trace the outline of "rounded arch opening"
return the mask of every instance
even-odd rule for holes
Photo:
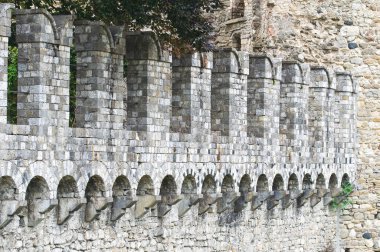
[[[122,176],[117,177],[113,185],[112,190],[112,195],[113,197],[124,196],[132,196],[132,192],[130,183],[127,177],[122,175]]]
[[[313,185],[312,179],[310,174],[306,174],[303,179],[302,186],[302,188],[303,190],[312,189],[312,183]]]
[[[177,187],[176,183],[172,175],[166,175],[161,184],[160,193],[160,195],[176,195]]]
[[[317,178],[316,185],[316,189],[325,189],[326,185],[325,183],[325,179],[323,174],[319,174]]]
[[[298,190],[298,179],[296,174],[294,173],[289,177],[288,186],[288,190],[291,191]]]
[[[2,176],[4,177],[0,177],[0,201],[5,200],[14,200],[16,199],[17,191],[16,185],[14,181],[11,177],[7,176]]]
[[[249,175],[247,174],[245,174],[241,179],[239,185],[239,192],[243,193],[244,192],[248,192],[252,191],[251,186],[251,179]]]
[[[154,195],[154,187],[153,182],[150,176],[146,175],[144,175],[140,180],[138,184],[137,190],[136,194],[139,196],[150,195]]]
[[[274,179],[272,187],[272,191],[283,191],[284,189],[284,182],[282,176],[279,174],[277,174]]]
[[[256,191],[259,192],[265,192],[269,190],[269,186],[267,177],[265,176],[267,175],[261,174],[258,179],[256,187]]]
[[[60,181],[58,185],[57,192],[57,197],[60,198],[75,198],[79,197],[79,195],[76,181],[75,180],[72,176],[64,176]]]
[[[329,189],[337,188],[338,182],[337,177],[335,173],[334,173],[330,176],[329,183]]]
[[[204,180],[202,186],[202,193],[205,194],[211,194],[216,192],[216,183],[214,179],[211,175],[207,175]]]
[[[104,197],[105,195],[106,190],[105,189],[105,185],[103,180],[100,176],[96,175],[90,178],[88,182],[85,190],[85,194],[86,198],[97,197]]]
[[[221,192],[224,193],[229,192],[233,192],[234,190],[234,184],[233,177],[229,174],[225,176],[222,182]]]
[[[187,175],[184,180],[182,184],[181,193],[186,195],[187,194],[196,194],[197,190],[196,186],[196,182],[194,176],[190,175]]]
[[[350,183],[350,181],[349,177],[347,173],[345,173],[342,178],[341,185],[341,186],[345,186],[343,185]]]
[[[32,179],[27,186],[26,195],[26,200],[28,201],[32,201],[36,199],[47,199],[51,198],[49,196],[50,191],[48,185],[46,181],[43,177],[37,176],[33,178]]]

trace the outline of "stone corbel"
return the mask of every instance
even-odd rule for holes
[[[61,225],[65,223],[73,216],[74,212],[79,210],[80,208],[86,204],[86,199],[82,198],[77,198],[72,197],[68,198],[59,198],[58,201],[58,208],[57,221],[58,225]]]
[[[324,199],[325,195],[329,193],[329,189],[317,189],[317,193],[315,194],[311,197],[311,201],[310,203],[311,207],[313,207],[317,205],[322,199],[323,197]]]
[[[22,210],[26,208],[27,204],[27,202],[26,201],[8,200],[4,200],[0,201],[0,229],[1,229],[7,226],[13,219],[15,215],[19,214]]]
[[[279,201],[283,199],[286,195],[286,191],[274,191],[273,197],[272,195],[267,201],[267,210],[271,210],[279,204]]]
[[[238,200],[241,195],[241,193],[239,192],[226,192],[224,193],[223,193],[221,198],[217,200],[217,213],[221,213],[232,207],[233,207],[234,203]]]
[[[138,196],[138,199],[136,203],[135,204],[135,218],[137,218],[137,219],[142,217],[147,213],[148,213],[150,208],[152,208],[161,200],[161,196],[151,195],[145,195],[141,196]]]
[[[177,204],[179,202],[183,199],[183,195],[163,195],[161,196],[161,200],[158,204],[158,217],[162,217],[166,215],[171,209],[173,205]]]
[[[305,189],[301,195],[297,198],[297,207],[301,207],[305,204],[307,200],[311,198],[311,197],[317,193],[317,190],[315,189]]]
[[[252,202],[253,198],[255,194],[254,192],[242,192],[240,197],[236,200],[235,205],[234,211],[236,212],[240,212],[241,211],[245,208],[246,208],[249,202]]]
[[[201,215],[207,212],[213,212],[212,209],[212,205],[215,204],[218,200],[219,199],[223,197],[224,196],[220,193],[214,193],[210,194],[204,194],[202,199],[201,199],[199,203],[199,207],[198,214]]]
[[[113,198],[113,201],[111,215],[111,220],[114,221],[118,220],[119,219],[124,215],[127,208],[131,208],[137,201],[138,200],[136,196],[118,196]]]
[[[31,209],[29,209],[28,216],[28,226],[30,227],[34,227],[40,223],[45,217],[44,215],[50,211],[58,205],[58,200],[56,199],[35,199],[33,203],[30,203],[35,205],[35,207],[31,212]]]
[[[274,192],[271,192],[268,191],[264,192],[258,192],[253,196],[252,207],[251,206],[252,211],[253,211],[260,207],[264,202],[274,195]]]
[[[179,202],[178,207],[178,213],[179,217],[181,217],[185,215],[185,213],[187,213],[193,205],[196,205],[203,197],[203,195],[201,194],[185,194],[184,196],[183,194],[183,199]]]
[[[298,190],[289,190],[291,191],[287,191],[285,196],[282,202],[283,209],[285,209],[292,205],[294,202],[294,200],[298,198],[302,193],[302,191]]]
[[[333,198],[338,196],[340,194],[341,190],[340,188],[333,188],[328,190],[330,191],[326,194],[325,195],[323,199],[324,206],[326,206],[330,204],[333,200]]]
[[[113,201],[113,198],[109,197],[90,197],[87,202],[85,212],[85,221],[87,222],[91,222],[96,219],[100,216],[101,211],[105,209],[111,205]]]

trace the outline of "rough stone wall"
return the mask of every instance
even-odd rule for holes
[[[351,72],[358,86],[358,111],[357,118],[359,150],[358,171],[355,181],[358,190],[353,196],[354,204],[352,208],[344,212],[342,231],[341,235],[344,240],[344,245],[352,251],[380,251],[380,213],[379,130],[379,116],[380,54],[380,2],[376,0],[343,0],[335,1],[331,0],[319,1],[291,0],[279,1],[263,0],[256,11],[261,11],[261,18],[259,23],[254,16],[248,14],[246,20],[240,20],[240,31],[245,35],[241,37],[250,37],[250,41],[245,43],[252,46],[243,48],[254,53],[260,52],[290,60],[296,60],[318,66],[322,64],[332,69]],[[228,37],[222,34],[218,39],[219,45],[224,46],[231,42],[227,41]],[[224,22],[217,31],[228,31],[232,26]],[[354,118],[345,118],[342,120],[351,125]],[[343,104],[340,111],[344,110],[347,105]],[[342,131],[350,131],[348,127]],[[343,141],[339,145],[346,145]],[[349,152],[346,157],[340,158],[349,158]],[[246,11],[251,14],[251,9]],[[233,34],[231,29],[228,34]],[[227,15],[219,14],[224,17]]]
[[[355,178],[356,168],[355,149],[356,131],[347,124],[354,123],[356,89],[350,75],[312,69],[306,64],[286,62],[264,55],[251,55],[231,49],[220,50],[213,53],[188,55],[174,61],[150,32],[127,33],[115,27],[108,27],[100,22],[77,21],[74,33],[71,19],[54,17],[42,10],[21,10],[16,12],[16,20],[23,23],[17,26],[17,37],[23,38],[20,48],[34,44],[35,38],[44,39],[43,48],[22,54],[19,70],[23,88],[37,91],[22,93],[23,99],[20,108],[31,109],[17,125],[0,123],[0,250],[11,251],[27,250],[50,251],[118,250],[145,251],[328,251],[334,242],[336,220],[328,205],[337,194],[344,177]],[[70,128],[68,120],[68,54],[73,33],[78,54],[78,106],[76,127]],[[316,116],[322,106],[311,102],[315,96],[312,90],[319,85],[327,101],[326,113]],[[334,124],[324,141],[329,148],[321,148],[317,139],[327,131],[325,126]],[[0,5],[5,26],[10,23],[9,5]],[[128,61],[127,83],[122,82],[124,52]],[[311,152],[327,158],[322,161],[308,158]],[[9,33],[0,34],[5,44]],[[0,58],[6,63],[6,53]],[[0,104],[7,104],[4,96]],[[310,138],[311,130],[316,134]]]

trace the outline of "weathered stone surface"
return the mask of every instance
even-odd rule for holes
[[[248,41],[261,39],[256,32],[261,29],[262,48],[267,54],[252,55],[233,49],[218,50],[213,53],[197,53],[173,59],[151,32],[124,33],[121,28],[106,26],[102,23],[82,21],[76,23],[74,33],[78,64],[76,126],[70,129],[68,122],[69,57],[73,31],[69,19],[62,20],[43,11],[16,11],[19,24],[18,38],[21,57],[19,112],[21,125],[8,125],[0,118],[0,207],[5,201],[27,202],[27,207],[16,211],[13,203],[11,211],[5,211],[7,225],[0,230],[0,250],[46,250],[185,251],[323,251],[327,249],[335,240],[335,212],[316,202],[324,198],[326,204],[338,195],[343,178],[354,179],[356,172],[357,137],[356,132],[356,96],[359,91],[349,74],[326,71],[322,67],[310,68],[304,61],[325,64],[328,60],[320,60],[325,54],[309,50],[316,60],[310,61],[311,56],[303,54],[294,39],[306,39],[298,27],[293,27],[293,19],[282,12],[294,2],[280,3],[269,1],[236,1],[236,5],[225,18],[225,31],[219,30],[219,43],[224,47],[223,37],[233,31],[235,48],[251,52],[262,50]],[[333,47],[344,44],[341,50],[348,50],[347,43],[354,41],[352,37],[361,36],[357,20],[352,19],[354,25],[339,32],[341,42],[333,43]],[[355,223],[356,234],[363,233],[359,224],[367,218],[373,220],[377,210],[371,202],[367,208],[355,210],[363,216],[352,222],[343,216],[344,223]],[[6,74],[3,70],[1,77],[0,109],[6,107]],[[5,62],[9,34],[1,32],[0,59]],[[372,145],[360,154],[373,159],[378,146],[368,137]],[[366,92],[374,105],[377,98],[376,83],[368,84],[372,88]],[[237,32],[246,22],[255,26],[246,34]],[[305,21],[301,30],[309,32],[319,26]],[[0,27],[0,32],[7,29],[10,17],[8,13]],[[125,83],[124,76],[124,53],[128,64]],[[363,126],[376,128],[376,119]],[[337,59],[345,68],[344,53]],[[365,206],[364,193],[358,201]],[[349,51],[364,50],[362,41],[360,47]],[[358,70],[348,67],[358,77]],[[292,204],[298,197],[302,204]],[[368,241],[357,246],[371,246]],[[276,43],[276,51],[270,46]],[[365,174],[365,182],[371,173]],[[359,101],[366,102],[360,95]]]

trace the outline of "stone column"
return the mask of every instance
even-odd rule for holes
[[[54,94],[51,88],[54,76],[54,64],[58,64],[56,40],[58,40],[58,35],[54,20],[50,14],[43,10],[16,10],[16,37],[18,45],[18,77],[17,112],[17,123],[20,124],[45,126],[46,125],[57,125],[57,118],[51,114],[56,108],[54,105]]]
[[[7,104],[8,76],[8,41],[11,34],[11,10],[15,6],[12,4],[0,4],[0,123],[7,123]]]
[[[247,137],[247,77],[249,69],[249,54],[242,52],[238,52],[232,49],[224,49],[214,52],[214,67],[212,71],[211,104],[211,126],[212,130],[223,136],[236,137]]]
[[[124,99],[126,99],[127,93],[126,81],[124,77],[124,68],[125,46],[126,47],[124,26],[113,26],[109,28],[112,34],[114,42],[114,47],[111,53],[112,60],[111,64],[111,70],[110,97],[111,101],[110,108],[110,119],[113,124],[112,129],[122,129],[124,122],[126,119],[126,112],[124,106]]]
[[[281,61],[264,56],[255,56],[251,55],[249,63],[248,90],[247,118],[248,122],[248,136],[254,139],[252,142],[254,142],[262,147],[266,153],[263,155],[274,157],[279,150],[279,128],[280,106],[280,94],[281,66]]]
[[[326,164],[326,160],[328,153],[328,142],[330,114],[330,107],[329,96],[330,76],[327,70],[322,67],[311,67],[311,81],[309,91],[309,110],[308,127],[310,134],[309,139],[311,163],[314,165]]]
[[[110,116],[111,88],[111,70],[112,62],[111,51],[114,47],[112,35],[109,29],[102,22],[84,21],[75,21],[75,44],[77,55],[77,64],[76,109],[75,118],[77,127],[103,129],[110,129],[112,124]]]
[[[344,73],[336,73],[337,85],[335,95],[335,104],[336,108],[335,115],[335,141],[336,163],[339,164],[355,164],[356,138],[356,94],[355,96],[356,89],[352,78],[350,74]]]
[[[283,62],[282,69],[282,80],[280,94],[280,134],[282,134],[281,143],[281,152],[284,158],[283,163],[293,164],[300,163],[306,164],[308,161],[309,154],[307,120],[308,120],[308,101],[309,85],[308,76],[309,70],[297,63],[293,62]]]
[[[172,99],[171,131],[174,132],[191,134],[193,139],[197,142],[202,142],[210,136],[211,128],[211,71],[213,62],[212,53],[193,53],[195,54],[184,55],[173,60],[173,76]]]
[[[159,140],[166,138],[165,134],[169,132],[171,113],[171,57],[168,52],[162,49],[154,33],[150,32],[128,32],[126,40],[126,57],[128,65],[127,70],[127,87],[128,91],[127,108],[127,129],[135,131],[149,132],[150,138]]]
[[[68,86],[69,76],[69,46],[71,42],[71,35],[70,18],[61,17],[63,27],[58,27],[53,17],[44,10],[41,9],[37,10],[16,10],[16,17],[17,21],[16,30],[16,37],[19,51],[18,62],[18,103],[17,120],[18,124],[37,125],[42,126],[46,125],[55,126],[62,124],[68,125],[68,103],[69,91]]]
[[[69,103],[70,99],[69,95],[70,91],[70,50],[72,45],[73,39],[73,17],[68,15],[56,15],[58,16],[53,16],[60,36],[58,45],[56,47],[56,56],[59,62],[53,65],[54,74],[52,82],[53,95],[52,100],[53,105],[56,112],[55,118],[57,118],[57,126],[68,127],[69,123]]]

